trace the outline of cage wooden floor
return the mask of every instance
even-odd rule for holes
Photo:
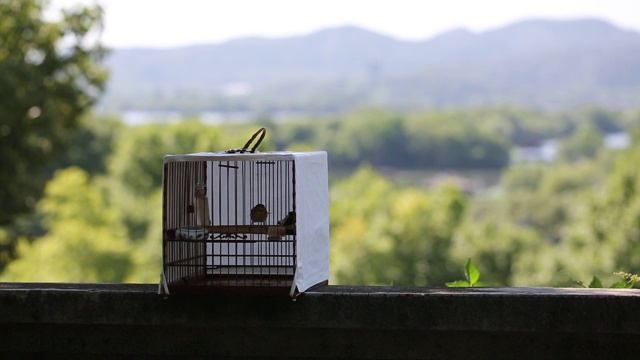
[[[171,293],[251,293],[280,294],[285,295],[289,294],[293,285],[295,267],[275,266],[207,266],[204,274],[193,275],[180,278],[169,283],[168,286]]]
[[[293,286],[295,267],[295,241],[283,231],[281,236],[271,240],[257,240],[253,237],[233,239],[211,239],[217,237],[212,234],[205,240],[186,241],[167,235],[165,241],[169,252],[173,251],[177,252],[179,256],[172,256],[175,260],[165,263],[165,271],[168,276],[168,285],[170,293],[197,293],[242,292],[288,294]]]

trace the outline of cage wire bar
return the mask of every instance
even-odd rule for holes
[[[190,292],[244,290],[255,292],[283,289],[287,293],[293,284],[296,265],[296,223],[295,164],[293,160],[247,160],[219,161],[213,160],[199,161],[191,160],[164,163],[163,246],[163,270],[166,281],[172,292]],[[252,211],[259,203],[265,206],[267,212],[266,216],[252,216]]]

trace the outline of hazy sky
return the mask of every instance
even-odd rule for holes
[[[278,37],[304,34],[324,28],[345,25],[355,25],[404,40],[423,40],[452,29],[462,27],[474,31],[482,31],[492,29],[524,19],[539,18],[567,19],[588,17],[606,20],[620,27],[640,32],[640,0],[437,0],[367,0],[231,0],[225,1],[203,0],[52,0],[54,6],[65,6],[80,2],[86,3],[99,2],[105,9],[105,28],[102,38],[104,43],[111,47],[171,47],[205,43],[216,43],[235,38],[249,36]]]

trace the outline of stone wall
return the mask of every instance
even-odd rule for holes
[[[0,283],[0,358],[20,358],[30,355],[46,354],[46,358],[149,357],[217,358],[374,359],[545,359],[550,358],[573,359],[635,359],[640,358],[640,290],[528,288],[433,288],[325,286],[301,295],[294,301],[287,297],[247,295],[171,296],[165,298],[157,294],[157,284],[38,284]]]

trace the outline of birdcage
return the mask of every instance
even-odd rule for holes
[[[234,292],[284,294],[293,295],[328,281],[328,242],[329,236],[328,211],[327,152],[280,152],[242,153],[232,152],[183,154],[164,156],[163,189],[163,270],[160,287],[164,294]]]

